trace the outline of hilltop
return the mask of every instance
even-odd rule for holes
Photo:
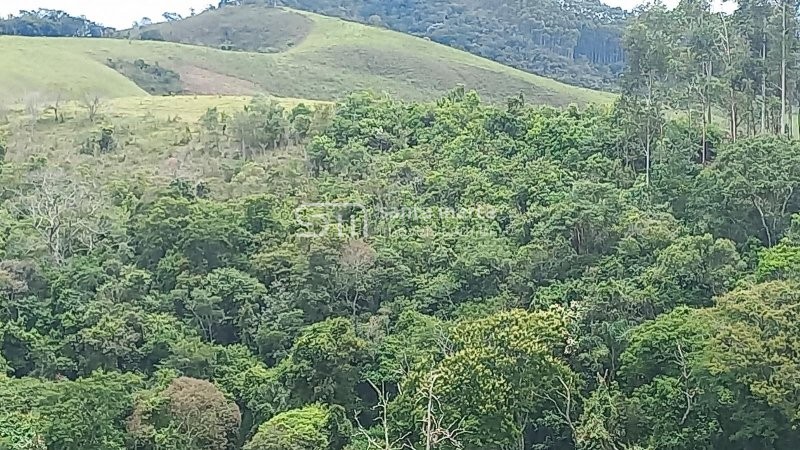
[[[622,9],[611,7],[598,0],[498,0],[490,2],[478,0],[432,1],[378,0],[279,0],[285,6],[379,26],[422,37],[517,68],[571,84],[594,88],[615,86],[624,65],[624,54],[621,41],[624,27],[630,16]],[[272,3],[274,0],[226,0],[227,3]]]
[[[276,96],[324,100],[334,100],[356,90],[370,90],[409,100],[431,99],[459,84],[475,89],[487,100],[498,101],[523,93],[529,102],[556,105],[610,101],[610,94],[571,86],[530,74],[423,39],[395,32],[304,12],[255,6],[217,9],[183,20],[132,31],[129,39],[51,38],[0,37],[0,96],[13,99],[32,92],[62,92],[77,98],[87,92],[107,97],[147,96],[150,90],[135,78],[154,78],[175,73],[180,77],[180,94],[249,95],[264,93]],[[163,40],[142,40],[138,37]]]

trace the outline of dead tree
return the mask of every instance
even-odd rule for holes
[[[94,123],[99,113],[100,109],[102,105],[102,100],[98,95],[86,93],[83,98],[83,104],[87,111],[89,121]]]
[[[378,404],[373,408],[379,412],[380,416],[380,426],[382,432],[381,439],[374,438],[359,422],[359,432],[366,438],[369,449],[382,450],[399,450],[409,445],[401,443],[407,438],[410,432],[397,439],[392,439],[390,435],[389,408],[389,400],[386,394],[385,385],[379,389],[372,380],[367,380],[372,389],[374,390],[378,398]]]
[[[11,205],[17,214],[28,221],[33,229],[38,233],[54,261],[60,263],[78,248],[91,251],[96,245],[108,226],[108,221],[100,214],[105,205],[98,194],[98,187],[90,181],[78,180],[69,177],[61,169],[34,173],[29,179],[27,189],[18,191],[15,200]]]
[[[56,123],[64,123],[64,116],[60,109],[63,98],[63,96],[61,92],[55,93],[50,104],[47,108],[47,110],[53,111],[54,119]]]
[[[427,386],[418,393],[418,402],[422,403],[425,409],[424,416],[421,422],[422,432],[419,440],[412,441],[408,439],[412,433],[408,432],[398,438],[393,439],[391,435],[391,424],[389,414],[389,399],[384,389],[379,388],[371,381],[367,380],[379,399],[375,409],[379,411],[380,417],[381,437],[377,438],[373,436],[359,424],[359,431],[367,441],[369,450],[414,450],[424,445],[425,450],[436,450],[447,444],[450,448],[462,449],[463,447],[458,437],[466,433],[458,421],[448,425],[444,421],[441,413],[442,407],[439,397],[435,393],[435,384],[438,377],[438,373],[432,372],[427,377]]]
[[[441,415],[437,415],[437,411],[442,411],[442,406],[439,398],[434,392],[435,383],[438,378],[438,374],[432,372],[429,376],[427,390],[425,394],[426,405],[425,416],[422,421],[425,450],[433,450],[439,448],[441,444],[448,444],[455,448],[459,449],[463,447],[458,438],[467,431],[461,427],[459,422],[455,422],[447,426],[443,423],[443,419]]]

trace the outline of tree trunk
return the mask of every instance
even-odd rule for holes
[[[787,62],[786,53],[786,38],[787,34],[786,13],[786,0],[782,0],[782,25],[781,48],[781,105],[780,128],[780,135],[786,134],[786,66]]]
[[[650,187],[651,152],[651,134],[652,136],[651,127],[652,101],[653,93],[653,84],[652,73],[648,77],[648,86],[647,109],[646,113],[647,115],[647,120],[645,132],[645,148],[646,170],[646,185]]]
[[[704,116],[704,118],[702,128],[702,134],[701,157],[701,161],[704,166],[707,163],[706,158],[706,152],[707,130],[707,123]]]
[[[730,113],[731,123],[730,127],[731,133],[731,138],[734,143],[736,142],[737,126],[736,108],[735,97],[735,92],[733,86],[730,89],[730,108],[731,106]]]
[[[762,134],[767,130],[766,119],[767,115],[766,92],[766,36],[764,36],[764,40],[762,43],[762,70],[761,77],[762,75],[761,92],[761,128],[760,130]]]
[[[651,160],[650,127],[650,120],[648,117],[648,124],[646,128],[645,145],[646,169],[646,184],[649,188],[650,184],[650,176]]]

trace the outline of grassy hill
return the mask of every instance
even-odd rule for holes
[[[146,92],[124,76],[107,66],[108,60],[132,62],[139,59],[179,73],[186,94],[248,95],[265,93],[276,96],[332,101],[354,90],[372,90],[411,100],[431,99],[459,84],[478,90],[486,99],[499,101],[522,92],[530,102],[558,105],[610,101],[610,94],[570,86],[504,66],[421,38],[304,12],[253,6],[212,11],[185,20],[156,26],[162,37],[176,42],[117,39],[36,38],[0,37],[0,98],[19,98],[30,93],[64,93],[76,97],[88,92],[107,97],[146,96]],[[221,50],[221,46],[239,48],[243,51]]]
[[[367,24],[379,24],[393,30],[422,37],[529,72],[559,80],[570,84],[593,88],[601,86],[613,87],[618,83],[617,75],[624,65],[624,57],[621,42],[627,15],[622,9],[610,7],[601,0],[538,0],[534,1],[504,0],[411,1],[407,0],[276,0],[282,5],[293,8]],[[252,2],[272,3],[273,0],[246,0]]]

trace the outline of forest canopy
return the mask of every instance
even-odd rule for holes
[[[623,39],[628,60],[619,97],[613,105],[555,108],[527,104],[522,95],[491,105],[461,86],[430,102],[407,102],[359,91],[335,103],[283,103],[264,97],[211,107],[196,116],[125,115],[95,97],[81,105],[32,105],[0,117],[0,448],[31,450],[459,450],[794,450],[800,440],[800,142],[795,124],[796,3],[742,4],[734,15],[715,14],[705,2],[685,1],[672,11],[657,3],[640,11]]]
[[[408,103],[356,93],[329,110],[299,105],[289,110],[259,98],[234,115],[212,109],[189,127],[185,149],[237,169],[215,184],[176,174],[166,185],[157,178],[86,179],[41,161],[8,159],[1,172],[6,195],[2,204],[0,350],[5,374],[0,380],[0,439],[8,448],[337,449],[464,448],[468,449],[683,448],[792,448],[798,438],[795,385],[797,323],[800,241],[800,148],[795,140],[766,134],[732,140],[710,123],[704,139],[700,124],[685,117],[666,118],[649,160],[621,122],[633,120],[622,106],[564,110],[527,106],[521,98],[499,107],[481,103],[476,94],[459,89],[433,103]],[[264,185],[270,154],[303,149],[302,177],[290,172]],[[82,154],[89,161],[113,161],[136,147],[107,125],[113,144]],[[34,124],[41,133],[85,120],[76,116]],[[697,155],[703,138],[713,151],[704,162]]]

